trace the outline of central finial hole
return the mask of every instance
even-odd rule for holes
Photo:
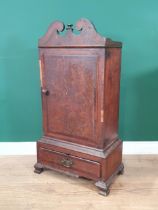
[[[66,30],[73,30],[73,24],[67,24],[67,26]]]

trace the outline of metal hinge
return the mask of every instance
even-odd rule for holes
[[[101,122],[104,122],[104,110],[101,110]]]
[[[40,71],[40,75],[41,87],[43,87],[42,76],[42,64],[40,58],[39,61],[39,65]]]

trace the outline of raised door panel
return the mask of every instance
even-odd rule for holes
[[[99,58],[97,54],[83,53],[82,54],[75,51],[69,49],[67,52],[58,50],[58,53],[55,53],[55,50],[47,50],[43,55],[43,78],[44,80],[43,87],[49,91],[49,96],[43,95],[43,99],[45,124],[44,128],[45,135],[53,137],[80,143],[94,144],[98,144],[99,121],[98,117],[99,95],[97,94],[98,90],[98,66]]]

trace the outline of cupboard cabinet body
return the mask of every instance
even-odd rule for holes
[[[121,52],[122,44],[100,36],[96,31],[92,23],[86,19],[82,19],[77,22],[76,28],[81,34],[74,34],[72,25],[68,25],[66,29],[66,34],[62,35],[65,25],[61,22],[56,21],[52,24],[45,35],[39,41],[39,56],[42,100],[43,122],[43,129],[44,135],[37,143],[37,162],[35,165],[35,172],[40,173],[44,168],[48,168],[69,174],[86,177],[96,181],[96,186],[100,188],[104,194],[108,194],[110,185],[116,174],[123,172],[122,155],[122,142],[118,137],[119,92],[120,80]]]

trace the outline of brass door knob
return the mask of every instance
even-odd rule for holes
[[[47,89],[43,89],[42,87],[42,94],[45,94],[47,97],[49,95],[49,91]]]

